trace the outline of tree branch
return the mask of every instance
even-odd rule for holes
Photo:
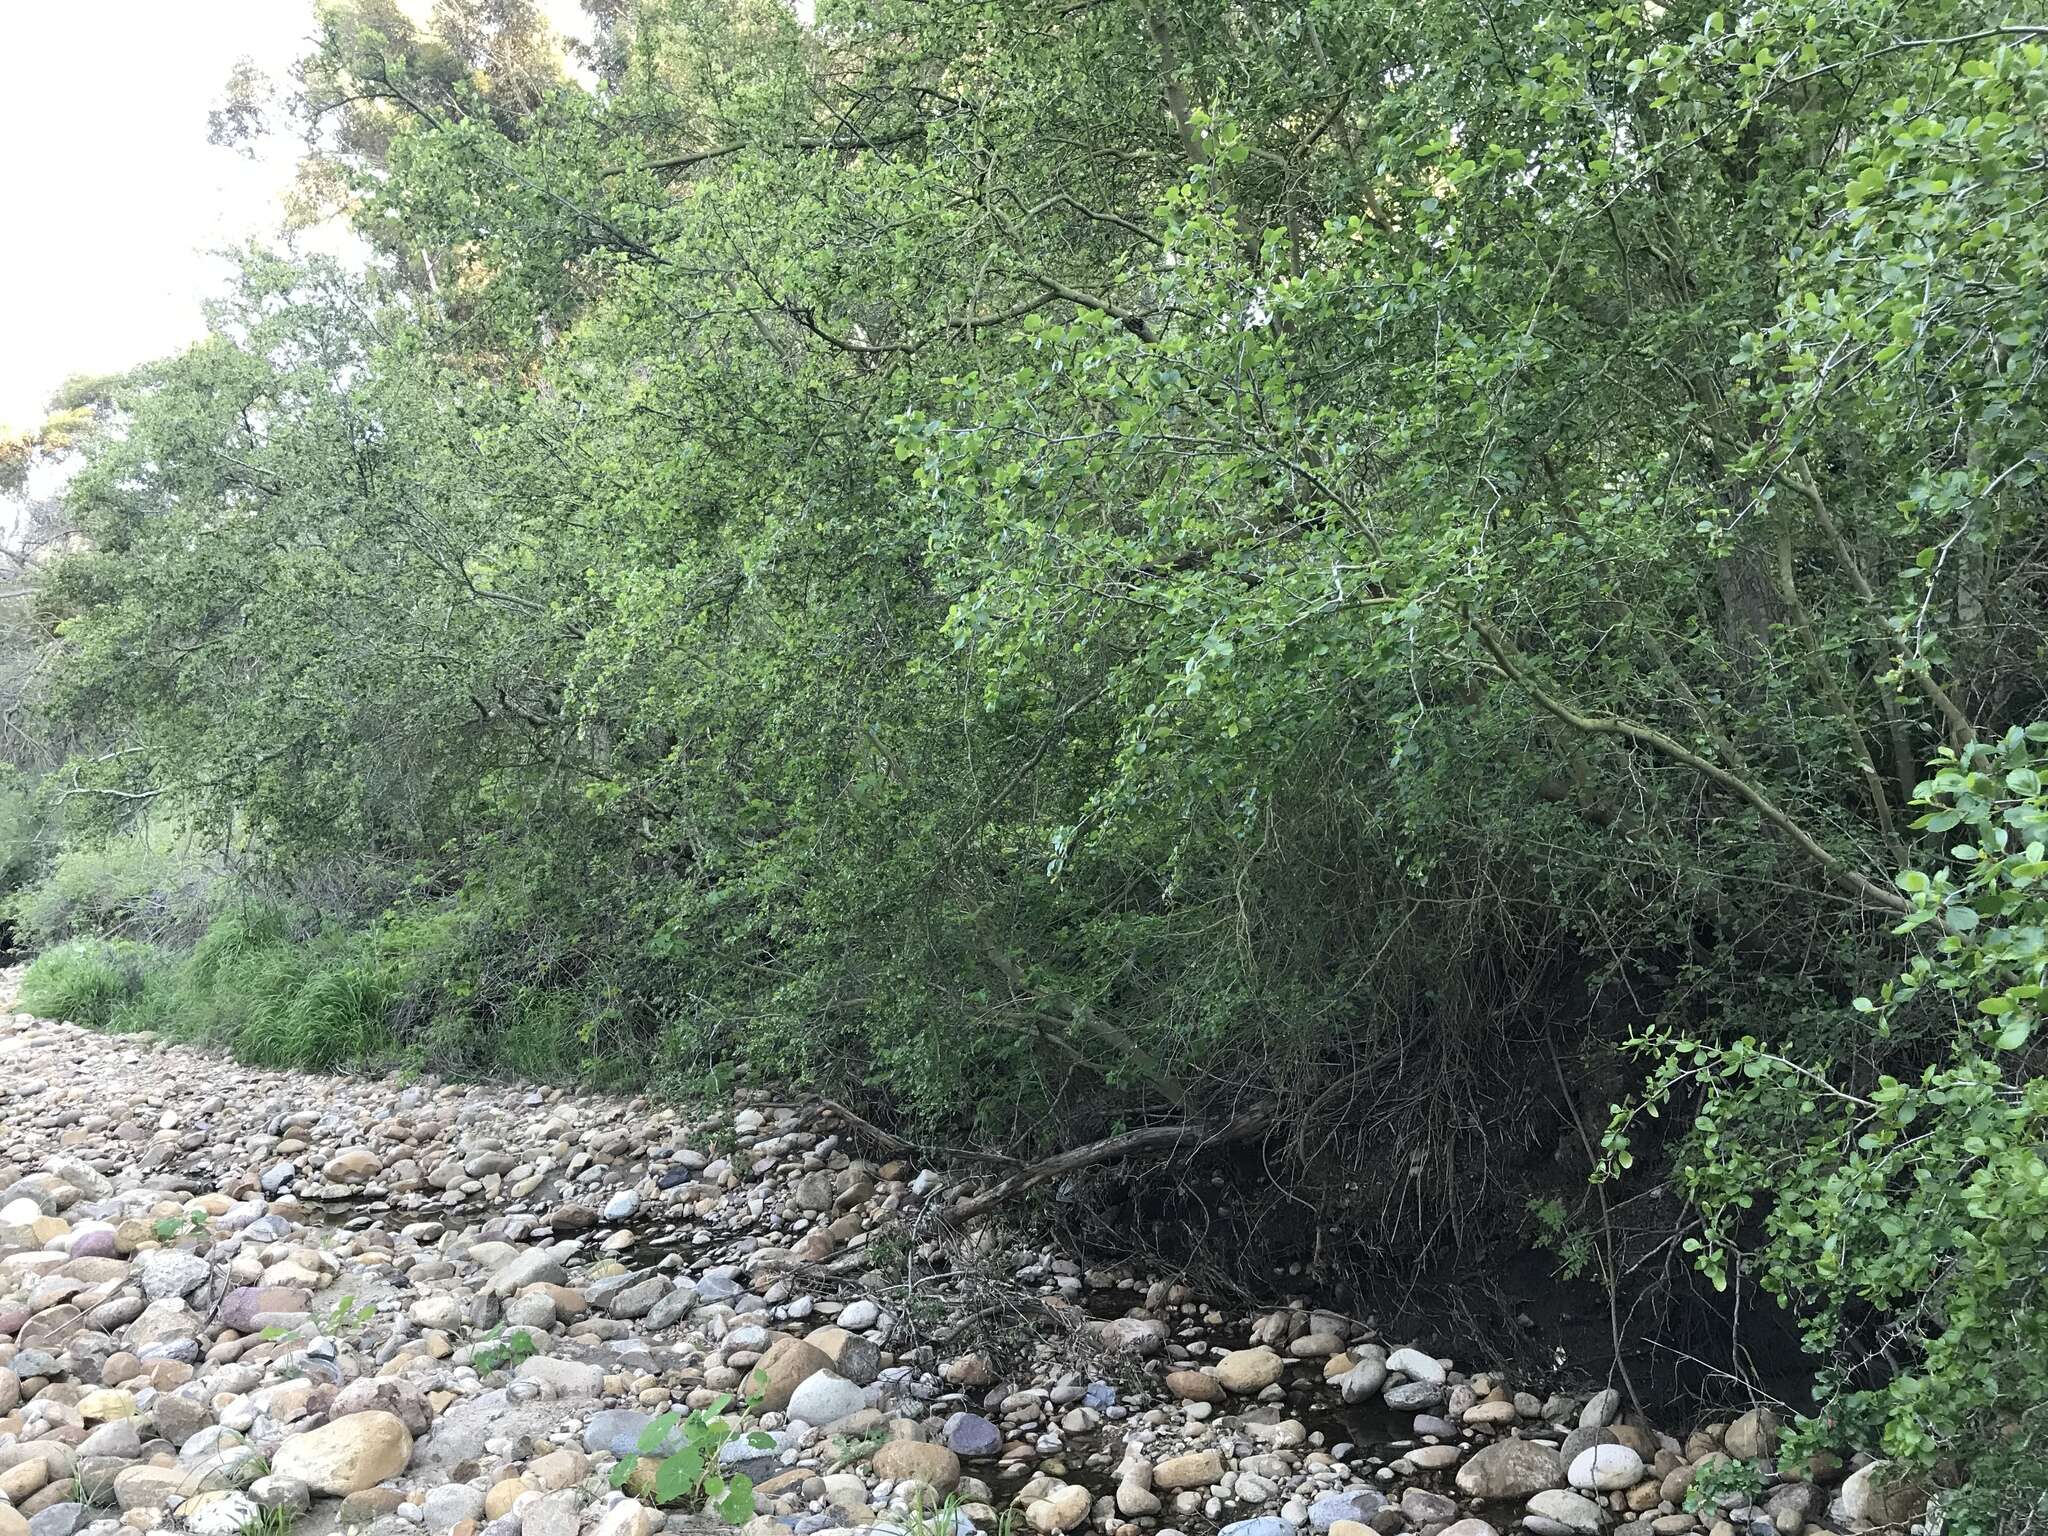
[[[1527,692],[1539,706],[1573,729],[1589,735],[1612,735],[1636,742],[1690,768],[1746,802],[1820,866],[1837,885],[1889,910],[1908,916],[1914,907],[1903,895],[1875,883],[1824,846],[1756,786],[1703,757],[1657,729],[1613,714],[1585,715],[1546,690],[1527,674],[1505,639],[1481,617],[1467,613],[1468,622],[1507,677]]]
[[[1074,1148],[1018,1172],[953,1207],[949,1216],[958,1221],[971,1221],[1035,1185],[1105,1161],[1164,1150],[1170,1153],[1186,1147],[1195,1148],[1246,1139],[1261,1134],[1277,1122],[1277,1110],[1266,1109],[1243,1114],[1221,1123],[1181,1122],[1128,1132]]]

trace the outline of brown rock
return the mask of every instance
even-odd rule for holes
[[[1228,1392],[1246,1395],[1254,1394],[1279,1380],[1285,1369],[1286,1361],[1272,1349],[1264,1345],[1253,1348],[1228,1352],[1217,1361],[1216,1377]]]
[[[818,1371],[830,1369],[833,1363],[823,1351],[794,1336],[780,1336],[747,1374],[745,1389],[747,1394],[760,1393],[759,1410],[769,1412],[782,1412],[787,1409],[790,1397],[798,1385]]]
[[[414,1439],[401,1419],[388,1411],[376,1410],[345,1415],[318,1428],[285,1439],[273,1460],[273,1469],[279,1475],[297,1479],[317,1493],[345,1497],[399,1475],[410,1462]]]
[[[881,1370],[881,1350],[873,1341],[835,1325],[816,1328],[805,1337],[805,1342],[826,1354],[837,1374],[856,1385],[865,1386],[876,1380]]]
[[[1166,1386],[1180,1400],[1221,1404],[1227,1395],[1221,1383],[1211,1376],[1201,1371],[1183,1369],[1170,1372],[1165,1379]]]
[[[1169,1492],[1210,1487],[1221,1480],[1224,1470],[1221,1454],[1213,1449],[1180,1455],[1160,1462],[1153,1468],[1152,1485],[1155,1490]]]
[[[874,1454],[873,1463],[877,1478],[922,1482],[942,1493],[952,1492],[958,1486],[961,1475],[961,1464],[956,1454],[944,1446],[908,1440],[895,1440],[882,1445]]]
[[[1523,1499],[1535,1493],[1564,1486],[1566,1479],[1558,1455],[1548,1447],[1528,1440],[1510,1439],[1496,1441],[1480,1449],[1461,1466],[1456,1476],[1457,1487],[1469,1496],[1485,1499]]]
[[[1778,1423],[1768,1409],[1756,1409],[1742,1415],[1727,1427],[1723,1442],[1728,1454],[1740,1460],[1753,1460],[1772,1454],[1778,1437]]]

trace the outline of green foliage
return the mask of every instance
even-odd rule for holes
[[[711,1511],[733,1526],[752,1519],[756,1506],[753,1480],[742,1473],[726,1474],[719,1471],[719,1453],[726,1444],[744,1436],[749,1446],[772,1451],[776,1442],[762,1431],[747,1433],[724,1414],[733,1401],[731,1394],[722,1394],[704,1407],[684,1413],[672,1410],[657,1415],[642,1432],[638,1446],[640,1455],[660,1457],[653,1476],[652,1496],[658,1505],[686,1504]],[[623,1458],[614,1466],[610,1479],[614,1488],[623,1487],[636,1469],[634,1458]]]
[[[357,1303],[352,1295],[345,1294],[336,1300],[324,1325],[324,1331],[329,1334],[359,1333],[376,1315],[376,1306],[370,1302]]]
[[[0,764],[0,898],[11,902],[37,871],[44,853],[47,830],[44,816],[34,794],[33,785],[10,764]]]
[[[241,1528],[237,1536],[292,1536],[296,1528],[297,1512],[288,1505],[274,1505],[263,1509],[259,1516]]]
[[[10,909],[29,940],[43,946],[83,936],[113,936],[157,943],[189,943],[203,932],[217,904],[222,875],[217,861],[192,847],[191,838],[170,827],[148,826],[103,839],[64,846],[41,877],[13,896]]]
[[[1751,1503],[1762,1496],[1765,1483],[1758,1463],[1715,1454],[1698,1464],[1684,1500],[1684,1508],[1690,1512],[1714,1509],[1730,1498],[1744,1504]]]
[[[167,1242],[187,1234],[203,1234],[207,1231],[210,1217],[206,1211],[195,1208],[180,1216],[164,1216],[152,1223],[152,1231],[159,1242]]]
[[[1556,1254],[1560,1273],[1566,1280],[1578,1280],[1595,1267],[1597,1234],[1573,1218],[1574,1214],[1556,1196],[1530,1200],[1529,1209],[1541,1244]]]
[[[472,1361],[479,1373],[488,1374],[507,1367],[515,1368],[536,1353],[537,1347],[530,1333],[523,1329],[505,1330],[502,1325],[490,1329],[472,1349]]]
[[[1944,1050],[1912,1076],[1789,1058],[1748,1036],[1719,1046],[1687,1038],[1643,1042],[1658,1061],[1643,1103],[1618,1113],[1607,1140],[1611,1159],[1626,1158],[1630,1123],[1685,1088],[1699,1100],[1681,1176],[1707,1227],[1685,1245],[1719,1286],[1741,1265],[1799,1315],[1810,1347],[1825,1361],[1822,1414],[1803,1428],[1799,1445],[1829,1447],[1878,1439],[1887,1455],[1930,1476],[1959,1467],[1970,1482],[1947,1506],[1951,1529],[1988,1530],[2025,1517],[2048,1496],[2048,1417],[2048,1078],[2036,1038],[2048,968],[2048,724],[2036,724],[1942,757],[1917,792],[1918,827],[1948,840],[1944,864],[1899,875],[1913,908],[1897,931],[1935,935],[1901,975],[1855,1005],[1880,1042],[1898,1032],[1943,1038]],[[1888,1376],[1872,1387],[1861,1371],[1869,1317],[1886,1318]]]
[[[24,976],[19,995],[20,1007],[39,1015],[96,1027],[111,1027],[142,991],[146,974],[161,960],[151,951],[131,941],[83,938],[72,940],[38,955]]]

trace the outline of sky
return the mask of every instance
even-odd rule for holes
[[[115,371],[180,348],[203,333],[201,301],[222,285],[228,268],[210,251],[280,231],[279,198],[291,178],[290,143],[278,143],[256,162],[207,143],[207,118],[237,60],[246,56],[280,83],[313,31],[312,0],[0,0],[0,168],[5,174],[7,211],[0,239],[0,428],[34,426],[51,394],[67,376]],[[576,12],[569,0],[543,6],[561,24]]]
[[[207,143],[207,119],[237,58],[246,55],[280,78],[312,30],[312,0],[67,0],[62,5],[0,0],[0,162],[7,174],[10,230],[0,242],[0,425],[29,426],[40,420],[47,396],[70,374],[113,371],[173,350],[201,334],[201,298],[220,285],[226,269],[208,250],[276,231],[291,160],[281,152],[253,162]]]

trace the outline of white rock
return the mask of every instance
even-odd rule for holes
[[[179,1523],[194,1536],[235,1536],[261,1518],[263,1511],[254,1498],[240,1491],[227,1491],[200,1496],[180,1507]]]
[[[1908,1480],[1887,1482],[1887,1476],[1896,1472],[1885,1461],[1874,1461],[1853,1471],[1843,1484],[1840,1497],[1849,1521],[1858,1526],[1903,1524],[1917,1517],[1926,1507],[1925,1492]]]
[[[593,1536],[648,1536],[654,1525],[654,1513],[638,1501],[628,1498],[614,1504],[604,1511]]]
[[[153,1301],[182,1297],[197,1289],[207,1281],[212,1271],[207,1262],[196,1254],[174,1249],[160,1249],[138,1254],[132,1270],[146,1297]]]
[[[1434,1358],[1414,1348],[1400,1348],[1389,1354],[1386,1361],[1387,1370],[1407,1376],[1410,1380],[1440,1385],[1445,1382],[1447,1375],[1445,1368]]]
[[[636,1190],[624,1189],[613,1195],[603,1208],[601,1214],[605,1221],[614,1223],[630,1220],[641,1208],[641,1198]]]
[[[861,1387],[831,1371],[818,1371],[801,1382],[791,1395],[787,1410],[789,1416],[816,1427],[823,1427],[866,1407],[866,1397]]]
[[[1640,1454],[1630,1447],[1617,1444],[1602,1444],[1588,1447],[1575,1456],[1568,1469],[1567,1478],[1572,1487],[1584,1490],[1607,1492],[1628,1488],[1644,1479],[1645,1467]]]

